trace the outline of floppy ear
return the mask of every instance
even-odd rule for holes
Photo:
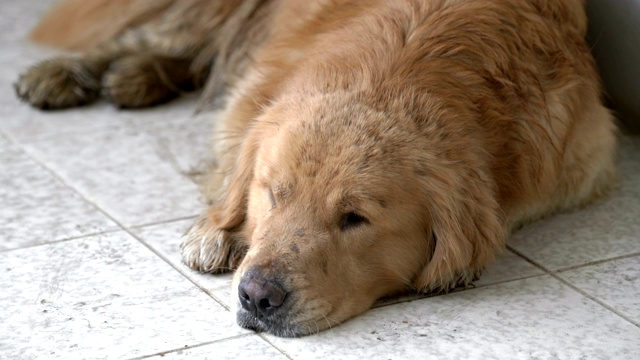
[[[244,257],[247,250],[247,241],[242,235],[241,231],[245,222],[249,186],[253,178],[255,155],[257,144],[254,140],[258,137],[253,132],[242,142],[240,153],[233,167],[231,179],[227,184],[223,184],[222,194],[224,194],[221,201],[208,209],[185,234],[181,249],[182,258],[184,263],[193,269],[203,272],[221,273],[236,269]]]
[[[431,159],[421,173],[421,179],[428,201],[428,208],[435,247],[431,258],[416,279],[416,288],[423,292],[447,291],[458,285],[469,283],[503,249],[506,236],[504,221],[497,202],[495,192],[495,182],[489,176],[480,159],[481,153],[470,153],[468,158],[458,156],[455,161]]]

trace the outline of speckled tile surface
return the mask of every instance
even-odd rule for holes
[[[211,123],[217,114],[192,115],[197,93],[164,106],[137,111],[117,110],[105,102],[69,111],[41,112],[17,101],[11,84],[27,66],[56,53],[27,43],[23,39],[35,22],[55,0],[30,1],[0,0],[0,233],[0,359],[167,359],[425,359],[638,359],[640,281],[640,137],[623,135],[620,160],[621,186],[612,196],[578,211],[562,214],[525,227],[510,238],[509,247],[470,289],[428,298],[402,297],[379,303],[378,307],[328,331],[299,339],[282,339],[246,331],[235,325],[234,315],[227,310],[238,296],[230,286],[231,275],[215,276],[195,273],[180,263],[179,248],[182,234],[204,207],[193,178],[208,162]]]
[[[247,332],[234,325],[233,320],[222,306],[199,289],[141,244],[125,233],[120,232],[74,240],[40,247],[0,253],[0,282],[4,285],[0,298],[0,322],[3,326],[0,343],[0,357],[9,359],[30,358],[120,358],[147,355],[239,335]]]
[[[116,225],[93,206],[20,151],[14,150],[0,153],[0,210],[0,251],[34,245],[116,229]]]
[[[389,359],[449,358],[454,359],[573,359],[586,358],[623,359],[635,357],[640,333],[638,327],[618,317],[551,277],[543,276],[472,290],[374,309],[356,319],[315,336],[298,339],[285,339],[268,336],[269,341],[292,357],[301,359],[310,354],[315,358],[350,359],[384,358]]]
[[[591,296],[601,301],[638,325],[640,325],[640,256],[636,256],[562,272],[557,274],[562,278]]]
[[[7,156],[12,156],[16,153],[16,149],[4,135],[0,132],[0,158],[6,155]]]
[[[155,360],[169,360],[178,359],[201,360],[233,360],[240,359],[263,360],[284,360],[289,359],[265,341],[256,335],[251,335],[228,340],[224,340],[207,345],[199,347],[165,353],[149,358]]]
[[[79,191],[119,221],[128,226],[140,225],[197,215],[201,209],[197,186],[183,174],[160,142],[140,129],[130,128],[119,128],[83,133],[74,133],[24,145],[28,152],[48,166]]]
[[[173,222],[154,225],[132,229],[133,232],[181,271],[186,276],[196,283],[202,288],[212,292],[216,290],[227,290],[231,285],[232,274],[223,274],[219,275],[203,274],[192,270],[182,263],[179,248],[182,236],[195,220],[195,218]],[[229,306],[227,299],[219,299]]]
[[[529,263],[517,255],[506,249],[502,254],[500,254],[494,263],[489,266],[481,276],[479,280],[475,281],[474,285],[478,287],[503,282],[544,274],[544,271]]]

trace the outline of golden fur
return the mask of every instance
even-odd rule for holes
[[[213,205],[188,232],[182,246],[182,258],[192,269],[215,273],[236,269],[233,285],[239,296],[237,313],[239,325],[284,336],[300,336],[333,326],[369,308],[376,299],[411,289],[420,292],[446,291],[472,281],[503,247],[511,229],[556,211],[586,204],[604,194],[614,184],[615,122],[602,103],[598,78],[585,41],[586,21],[582,1],[564,0],[505,1],[499,0],[401,0],[397,1],[319,0],[226,1],[204,0],[151,2],[94,0],[89,11],[85,0],[69,0],[62,13],[54,11],[34,33],[34,40],[87,52],[82,57],[59,59],[37,66],[22,76],[15,87],[22,98],[40,107],[66,107],[88,102],[100,91],[117,94],[115,83],[129,93],[110,98],[120,106],[141,106],[168,100],[150,88],[177,95],[180,79],[191,79],[192,88],[199,88],[201,74],[213,63],[201,104],[206,109],[225,86],[229,89],[224,114],[217,120],[215,150],[219,164],[205,184]],[[59,29],[60,17],[76,19],[82,11],[82,23],[69,32]],[[74,86],[90,91],[88,78],[96,89],[92,98],[64,91]],[[100,7],[108,14],[128,13],[128,18],[111,27]],[[50,80],[54,69],[65,71],[62,79]],[[103,19],[92,24],[92,15]]]

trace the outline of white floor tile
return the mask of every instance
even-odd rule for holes
[[[153,354],[235,336],[248,332],[236,327],[231,316],[225,309],[129,235],[119,232],[101,236],[74,240],[40,247],[0,253],[0,282],[4,287],[0,295],[0,324],[0,357],[11,359],[71,359],[110,358],[118,359]]]
[[[105,129],[121,127],[125,117],[108,103],[99,103],[95,105],[77,108],[73,110],[43,111],[35,109],[24,103],[19,102],[12,90],[0,92],[0,116],[3,120],[0,128],[12,138],[21,143],[28,143],[53,137],[65,138],[67,134],[84,133],[98,129]]]
[[[59,174],[69,183],[119,221],[128,226],[133,226],[182,218],[196,215],[201,211],[200,194],[196,185],[181,173],[167,153],[153,137],[139,130],[131,129],[111,129],[85,134],[69,134],[64,137],[53,138],[29,144],[25,146],[29,152]]]
[[[606,304],[631,320],[640,325],[640,256],[637,256],[628,258],[617,260],[567,271],[559,273],[558,275],[583,291]]]
[[[0,157],[1,157],[6,154],[7,156],[12,155],[14,154],[16,150],[15,148],[5,136],[0,132]]]
[[[2,14],[2,20],[0,23],[0,41],[11,41],[26,38],[31,29],[37,22],[57,0],[43,0],[26,2],[18,0],[0,0],[0,14]]]
[[[543,276],[503,284],[374,309],[342,325],[316,335],[295,339],[283,339],[267,335],[269,341],[294,359],[378,359],[422,359],[426,358],[445,359],[576,359],[580,358],[629,359],[636,356],[640,329],[605,309],[549,276]]]
[[[186,349],[159,355],[149,359],[158,359],[167,360],[178,359],[201,360],[238,360],[242,359],[259,360],[279,360],[277,359],[285,360],[288,358],[282,354],[258,336],[256,334],[235,339],[225,340],[208,345],[195,348]]]
[[[229,284],[226,286],[220,287],[212,291],[212,295],[213,295],[231,309],[233,309],[236,303],[238,298],[237,291],[231,287],[231,275],[229,278]]]
[[[192,270],[182,263],[180,252],[180,245],[182,236],[189,227],[194,223],[196,218],[192,219],[149,226],[133,229],[134,233],[157,251],[175,266],[181,269],[184,275],[188,277],[201,287],[210,291],[229,288],[231,285],[232,274],[224,274],[220,275],[204,274]]]
[[[193,114],[197,98],[191,97],[187,99],[180,99],[163,107],[161,112],[156,108],[140,111],[136,111],[129,114],[132,118],[128,121],[127,125],[149,134],[155,142],[157,151],[165,159],[169,161],[184,174],[199,174],[209,169],[212,162],[212,144],[213,126],[217,113],[209,113],[198,115]]]
[[[640,252],[640,181],[640,136],[626,136],[622,138],[620,156],[620,188],[609,197],[578,211],[557,215],[525,227],[516,233],[509,239],[508,244],[519,252],[550,270],[556,270]]]
[[[116,225],[76,193],[57,180],[47,171],[19,151],[12,149],[0,154],[0,240],[0,250],[12,249],[80,236],[97,233],[108,230],[117,229]]]

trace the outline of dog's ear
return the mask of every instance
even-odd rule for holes
[[[456,156],[456,161],[432,159],[418,171],[427,200],[428,221],[430,225],[430,232],[426,235],[433,238],[432,255],[416,279],[416,288],[423,292],[447,291],[457,286],[471,282],[485,266],[492,261],[496,254],[503,249],[506,235],[504,220],[496,200],[495,182],[489,177],[479,153],[471,153],[466,156]],[[458,150],[467,153],[468,149],[464,150]]]

